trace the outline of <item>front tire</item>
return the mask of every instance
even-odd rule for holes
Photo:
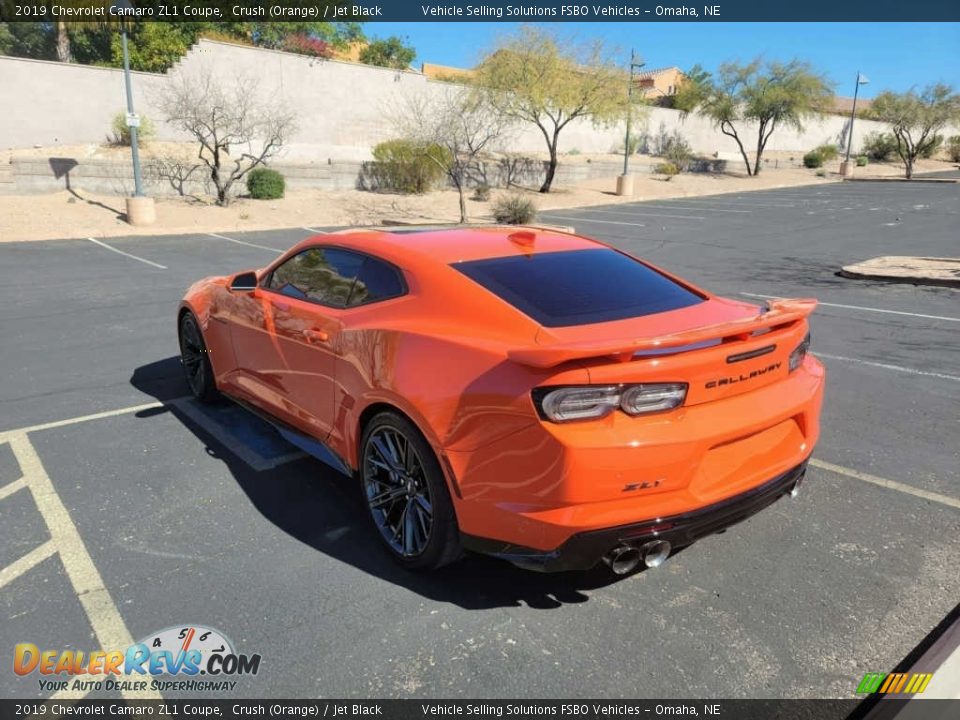
[[[207,403],[214,402],[221,397],[216,387],[213,370],[209,358],[209,354],[196,317],[190,312],[184,312],[181,318],[179,326],[179,340],[181,355],[181,362],[188,385],[193,395],[199,400]]]
[[[413,570],[432,570],[452,562],[460,556],[459,532],[454,509],[439,462],[425,438],[409,420],[399,414],[387,411],[376,415],[366,426],[360,444],[360,481],[369,516],[378,535],[391,556],[404,567]]]

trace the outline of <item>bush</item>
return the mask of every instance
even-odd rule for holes
[[[473,200],[485,202],[489,200],[491,195],[491,189],[489,185],[485,184],[479,184],[474,190],[472,197]]]
[[[673,176],[677,175],[680,171],[678,167],[672,162],[665,162],[656,165],[654,169],[656,173],[664,175],[667,181],[671,180]]]
[[[820,168],[824,163],[824,157],[816,150],[804,154],[803,159],[803,163],[806,168]]]
[[[129,146],[131,141],[129,128],[126,123],[126,111],[119,111],[114,117],[112,122],[113,140],[114,144]],[[154,136],[154,127],[151,120],[146,115],[140,115],[140,125],[138,128],[138,141],[146,142]]]
[[[426,144],[404,139],[397,139],[380,143],[374,147],[372,153],[376,163],[374,170],[379,187],[403,193],[414,194],[422,194],[433,188],[445,175],[442,165],[446,165],[449,158],[449,150],[437,144]],[[431,157],[441,160],[439,164]]]
[[[868,135],[864,140],[862,150],[871,159],[878,161],[886,161],[895,153],[897,146],[896,140],[892,133],[887,133],[875,132]]]
[[[960,134],[949,138],[947,142],[947,152],[949,157],[952,162],[960,162]]]
[[[283,198],[285,190],[285,180],[279,172],[268,168],[258,167],[250,171],[247,175],[246,184],[251,197],[255,199],[269,200]]]
[[[923,159],[931,159],[938,153],[943,144],[944,139],[942,135],[935,135],[930,142],[925,145],[919,154],[919,157]]]
[[[814,174],[818,177],[822,178],[827,177],[827,171],[824,169],[820,169]]]
[[[492,208],[493,216],[497,223],[521,225],[531,223],[536,217],[536,207],[532,200],[519,193],[502,196],[495,201]]]
[[[822,157],[824,162],[832,161],[838,157],[839,151],[837,145],[831,144],[825,144],[816,148],[814,151]]]
[[[663,158],[676,167],[677,171],[680,172],[687,170],[693,158],[693,154],[689,144],[686,141],[677,131],[666,142],[661,154]]]
[[[856,157],[856,167],[863,167],[867,166],[869,161],[867,155],[860,155]]]

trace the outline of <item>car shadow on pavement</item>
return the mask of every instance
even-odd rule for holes
[[[545,574],[522,570],[500,560],[469,554],[458,562],[433,573],[414,573],[397,566],[380,545],[369,522],[357,483],[332,470],[318,460],[305,456],[270,468],[257,470],[224,443],[213,424],[198,421],[193,398],[185,399],[189,392],[177,357],[171,357],[134,369],[130,384],[162,402],[163,406],[137,412],[136,417],[144,419],[171,414],[203,443],[208,455],[223,462],[257,511],[286,534],[343,563],[437,601],[453,603],[465,609],[486,609],[524,605],[541,610],[590,601],[589,592],[623,580],[601,565],[588,572]],[[221,411],[233,414],[236,407],[225,400]],[[243,417],[255,424],[264,422],[244,410]]]

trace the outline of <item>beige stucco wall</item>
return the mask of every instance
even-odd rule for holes
[[[430,80],[420,73],[377,68],[344,62],[319,60],[291,54],[203,40],[166,74],[133,73],[137,111],[153,119],[159,140],[183,139],[174,129],[163,123],[155,103],[158,92],[175,76],[211,69],[228,82],[243,76],[265,94],[282,99],[299,113],[300,128],[278,162],[357,161],[369,159],[372,145],[397,135],[391,114],[410,94],[451,92],[452,85]],[[0,149],[102,142],[109,135],[112,116],[125,107],[122,71],[0,56],[0,91],[4,100],[0,120]],[[706,119],[663,108],[650,108],[634,127],[652,134],[679,130],[697,153],[736,152],[735,142],[718,132]],[[767,149],[802,153],[824,142],[839,142],[847,120],[835,115],[809,121],[802,133],[783,127],[772,136]],[[606,153],[623,144],[623,125],[599,129],[588,122],[573,122],[561,134],[561,152]],[[537,129],[528,126],[510,134],[508,149],[519,152],[544,152],[544,140]],[[876,122],[856,121],[854,148],[865,134],[884,127]]]

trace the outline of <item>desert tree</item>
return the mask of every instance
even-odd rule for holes
[[[920,93],[913,90],[904,93],[882,92],[874,100],[869,109],[869,117],[890,124],[896,143],[896,150],[905,166],[905,177],[912,180],[915,160],[934,151],[942,140],[938,133],[949,123],[960,118],[960,96],[949,86],[942,83],[925,87]]]
[[[198,158],[208,167],[210,180],[216,191],[218,205],[225,206],[230,204],[232,187],[251,170],[277,154],[297,128],[295,117],[275,96],[260,92],[255,80],[238,75],[228,83],[207,68],[196,73],[173,78],[156,100],[168,124],[188,133],[199,145]]]
[[[824,111],[833,97],[832,86],[823,76],[815,72],[808,63],[796,60],[787,63],[774,61],[765,62],[758,58],[747,64],[728,62],[720,66],[716,77],[705,73],[700,68],[681,84],[674,102],[676,108],[685,113],[696,112],[709,118],[721,132],[735,141],[745,164],[748,176],[760,173],[763,153],[772,134],[782,126],[802,130],[805,119]],[[746,145],[752,132],[756,132],[755,157],[751,165]]]
[[[426,158],[441,168],[459,194],[460,223],[468,222],[465,193],[470,176],[478,170],[480,157],[493,149],[494,144],[504,133],[511,123],[511,118],[500,113],[488,101],[488,95],[462,87],[438,88],[436,93],[412,96],[403,103],[397,113],[397,122],[404,135],[422,148]]]
[[[474,79],[476,85],[484,91],[497,112],[521,122],[535,125],[543,135],[549,154],[549,163],[540,192],[549,192],[556,172],[560,134],[567,125],[577,119],[589,120],[598,125],[610,125],[626,117],[628,79],[625,71],[613,62],[603,44],[598,42],[585,45],[557,37],[539,28],[524,25],[516,34],[505,38],[478,66]]]

